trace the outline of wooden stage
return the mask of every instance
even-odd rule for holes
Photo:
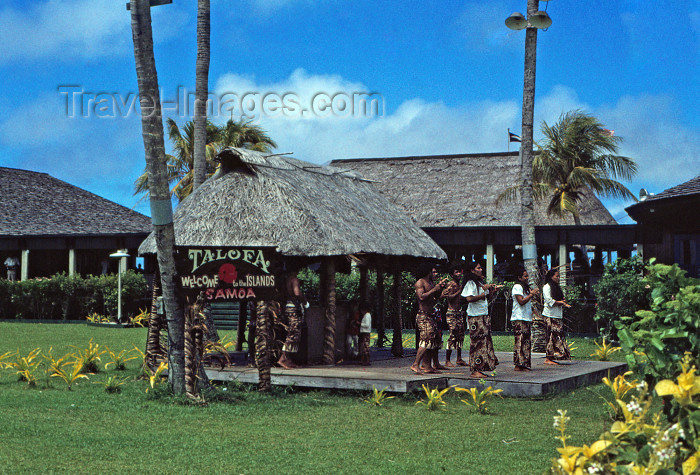
[[[426,384],[431,387],[444,388],[451,385],[467,388],[473,387],[482,388],[479,380],[469,378],[469,367],[458,367],[443,371],[439,374],[417,375],[409,369],[415,357],[415,349],[404,350],[404,358],[393,358],[389,349],[372,348],[371,352],[372,366],[361,366],[352,362],[341,362],[333,366],[308,366],[291,370],[271,368],[272,385],[325,389],[370,390],[374,387],[397,393],[422,390],[421,385]],[[512,353],[497,352],[499,364],[492,376],[486,377],[486,384],[496,389],[502,389],[505,396],[524,397],[535,397],[569,391],[577,387],[596,384],[605,376],[613,377],[628,370],[626,363],[574,360],[555,366],[543,364],[544,354],[532,353],[532,372],[515,372],[512,363]],[[238,379],[241,383],[258,383],[257,369],[242,363],[222,369],[207,367],[206,372],[210,379],[217,381],[229,381]],[[444,364],[444,349],[440,353],[440,362]]]

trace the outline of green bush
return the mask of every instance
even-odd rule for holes
[[[651,305],[649,310],[638,310],[634,315],[621,317],[616,324],[621,345],[626,354],[626,359],[630,368],[642,376],[651,385],[663,379],[671,379],[682,372],[681,362],[686,352],[690,354],[690,363],[697,366],[700,347],[700,279],[688,278],[684,270],[680,269],[677,264],[670,266],[661,264],[649,265],[649,274],[642,280],[651,292]]]
[[[617,329],[614,323],[624,316],[633,316],[637,310],[649,309],[649,291],[642,280],[642,276],[645,266],[642,260],[636,257],[629,259],[619,259],[605,266],[604,272],[600,280],[593,286],[597,300],[595,319],[599,326],[601,335],[611,341],[617,341]]]
[[[93,313],[117,315],[118,276],[113,274],[100,276],[67,276],[64,272],[48,278],[42,278],[11,282],[0,280],[0,318],[35,319],[80,320]],[[140,300],[146,297],[146,284],[144,276],[128,269],[122,276],[122,299],[124,314],[128,316],[137,313]]]

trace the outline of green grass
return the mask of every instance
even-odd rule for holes
[[[558,455],[552,417],[558,408],[569,409],[571,444],[591,443],[610,423],[601,399],[592,390],[582,389],[559,396],[540,399],[495,398],[491,404],[492,415],[480,415],[459,401],[454,392],[447,393],[447,410],[430,412],[416,403],[421,394],[400,396],[377,408],[361,401],[368,393],[295,390],[277,387],[270,395],[260,395],[250,386],[231,384],[205,407],[191,406],[174,397],[148,397],[145,381],[129,381],[121,394],[109,394],[97,383],[116,371],[105,371],[78,382],[70,392],[63,382],[54,380],[48,387],[43,376],[34,389],[18,381],[8,370],[0,371],[0,473],[288,473],[427,473],[494,474],[509,473],[526,474],[546,472],[552,458]],[[24,354],[35,347],[54,348],[54,355],[74,350],[71,345],[86,346],[89,340],[116,350],[144,346],[146,329],[116,329],[76,325],[0,323],[0,354],[18,348]],[[513,338],[498,336],[496,346],[507,350]],[[138,375],[138,361],[130,361],[125,375]],[[599,385],[592,389],[603,394],[605,388]]]

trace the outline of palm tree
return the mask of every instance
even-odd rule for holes
[[[549,199],[548,213],[558,216],[571,213],[577,226],[581,224],[578,205],[583,196],[582,191],[588,189],[600,197],[623,198],[634,198],[633,194],[617,179],[629,180],[637,174],[637,165],[633,159],[616,154],[623,139],[607,129],[593,116],[577,110],[564,113],[552,128],[544,121],[541,128],[545,138],[538,146],[540,150],[533,162],[533,176],[535,196],[539,199]]]
[[[198,0],[197,33],[196,85],[194,116],[195,131],[194,136],[194,168],[193,189],[195,189],[207,179],[207,156],[206,147],[208,143],[207,138],[207,111],[208,79],[210,59],[210,0]]]
[[[142,133],[145,151],[146,166],[150,185],[150,199],[153,228],[156,240],[157,254],[165,309],[167,314],[169,347],[169,379],[172,391],[178,394],[185,392],[184,323],[184,313],[178,294],[178,276],[175,264],[175,240],[165,155],[163,126],[157,74],[155,65],[150,7],[150,0],[130,0],[132,32],[136,70],[142,114]]]
[[[237,121],[230,120],[224,125],[219,127],[207,120],[206,163],[206,177],[212,176],[216,169],[214,159],[217,153],[222,149],[229,146],[245,148],[260,151],[268,152],[277,145],[264,130],[248,121],[241,120]],[[171,187],[171,194],[177,197],[180,202],[193,191],[193,182],[195,129],[193,121],[189,121],[180,129],[174,119],[168,118],[166,122],[168,130],[168,135],[173,147],[173,155],[167,155],[168,169],[168,181]],[[149,188],[148,177],[145,172],[136,180],[134,195],[146,192]]]
[[[219,133],[218,144],[220,148],[231,147],[236,147],[249,149],[262,152],[270,152],[277,145],[261,127],[252,124],[252,121],[246,121],[243,119],[236,121],[229,119],[226,124],[219,128]]]

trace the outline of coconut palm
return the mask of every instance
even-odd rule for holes
[[[539,199],[548,199],[548,213],[559,216],[570,212],[577,226],[581,224],[578,205],[583,196],[582,192],[587,188],[600,197],[623,198],[634,199],[634,195],[621,183],[617,179],[629,180],[637,174],[637,165],[633,159],[616,154],[622,139],[607,129],[594,117],[579,110],[564,113],[555,125],[550,127],[545,121],[542,125],[542,131],[545,137],[538,145],[540,150],[533,162],[533,176],[535,196]]]
[[[179,394],[185,391],[184,368],[184,313],[178,297],[178,276],[175,264],[175,240],[165,155],[164,137],[157,75],[153,50],[153,40],[149,0],[130,0],[131,21],[136,71],[142,115],[142,132],[150,191],[153,227],[156,240],[158,261],[165,309],[167,314],[169,345],[169,379],[173,392]]]
[[[197,31],[196,87],[194,114],[194,166],[193,189],[195,189],[207,179],[207,156],[206,147],[208,143],[207,138],[207,111],[208,79],[210,59],[210,0],[198,0]]]
[[[225,124],[219,128],[218,146],[221,148],[230,147],[236,147],[249,149],[264,152],[268,152],[277,146],[276,144],[263,129],[256,125],[252,125],[252,121],[246,121],[243,119],[236,121],[229,119]]]
[[[563,114],[555,125],[550,127],[546,122],[542,122],[542,131],[545,137],[538,145],[538,151],[533,162],[533,183],[534,195],[537,200],[548,200],[548,214],[562,217],[567,213],[571,213],[576,224],[581,225],[578,205],[584,194],[584,190],[588,189],[600,197],[625,198],[634,198],[633,194],[617,179],[629,180],[637,174],[637,164],[633,159],[616,154],[622,138],[607,129],[594,117],[579,110],[575,110]],[[499,201],[516,199],[519,186],[513,186],[505,190],[499,197]]]
[[[216,170],[215,156],[222,149],[229,146],[244,148],[260,151],[269,151],[276,146],[275,142],[271,139],[264,130],[248,121],[241,120],[237,121],[229,120],[225,125],[218,127],[207,120],[206,163],[206,174],[209,178]],[[167,155],[168,169],[168,180],[171,186],[171,194],[177,197],[180,202],[193,191],[195,127],[193,121],[189,121],[180,129],[177,124],[172,118],[168,118],[166,122],[169,138],[173,147],[173,155]],[[145,193],[149,188],[148,177],[145,172],[136,180],[134,194]]]

